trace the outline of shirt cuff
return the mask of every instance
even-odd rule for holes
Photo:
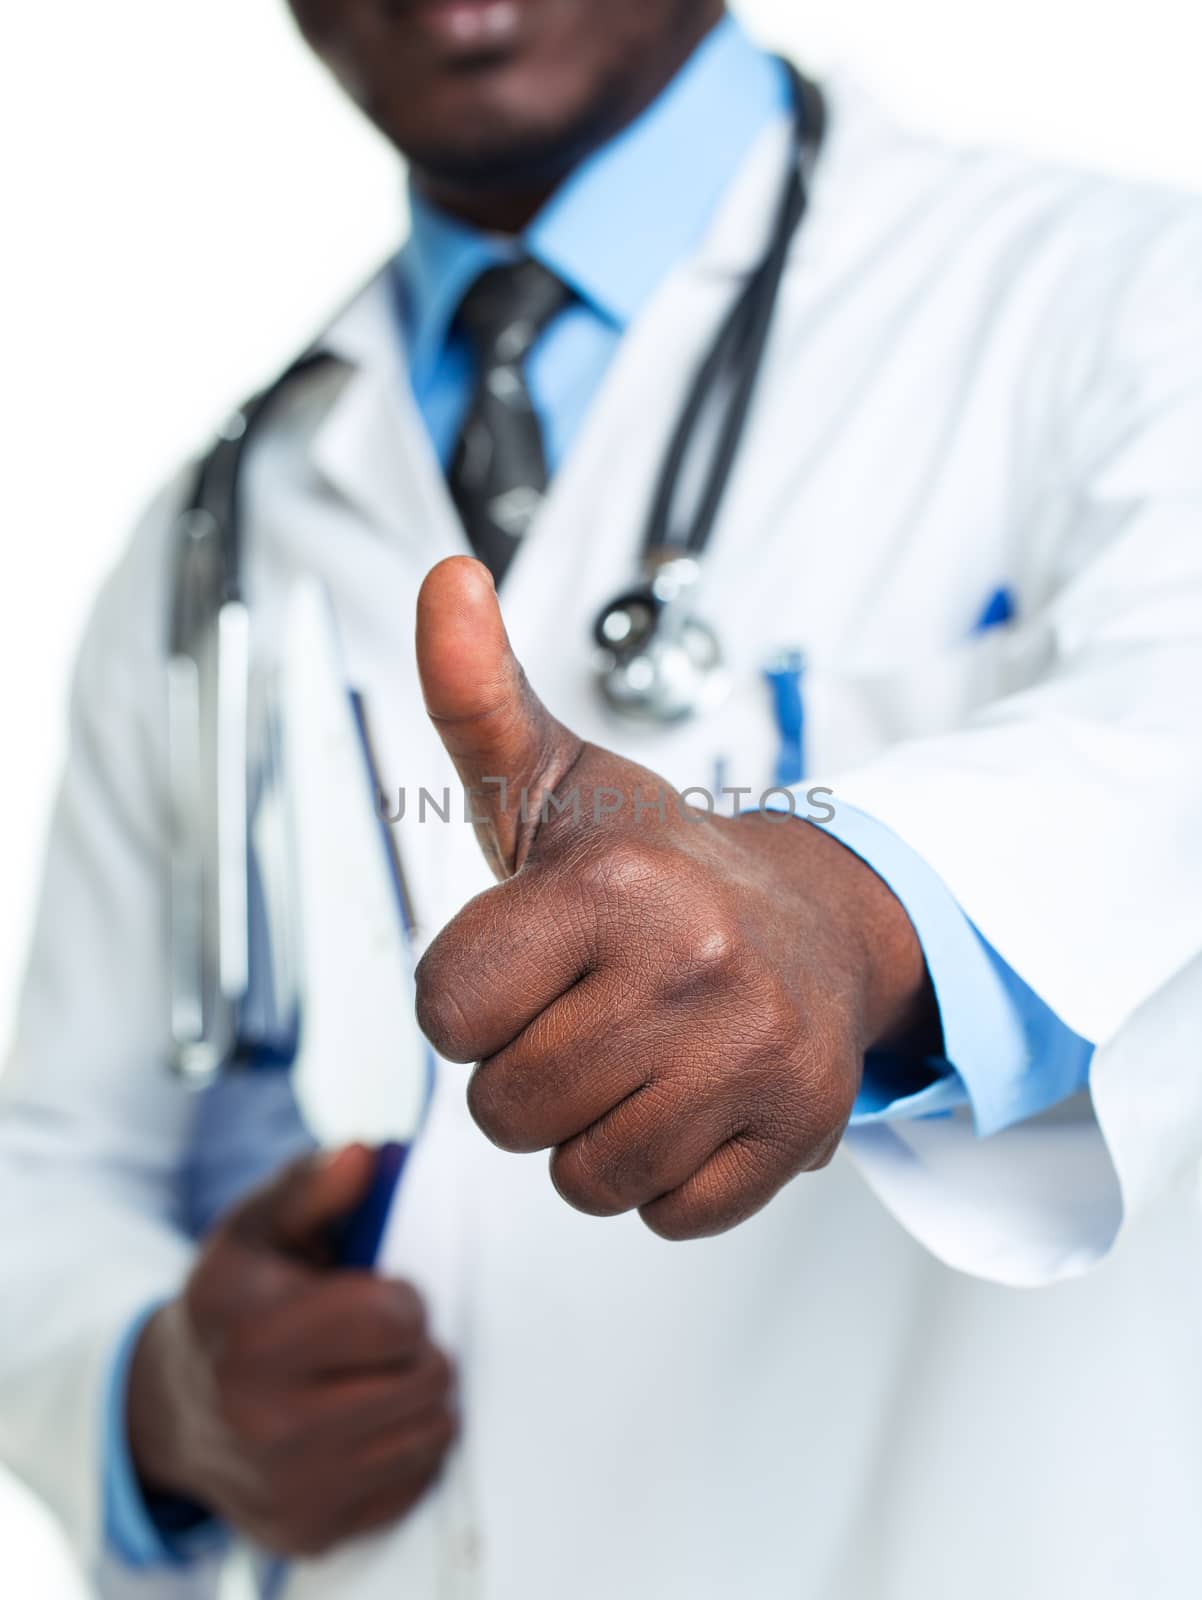
[[[218,1522],[179,1502],[163,1502],[161,1509],[152,1510],[139,1483],[129,1448],[126,1421],[126,1400],[130,1366],[137,1341],[147,1321],[159,1307],[157,1303],[143,1310],[132,1322],[119,1343],[110,1371],[105,1395],[102,1437],[103,1494],[106,1542],[112,1555],[128,1567],[139,1569],[167,1566],[180,1567],[220,1547],[226,1541],[226,1532]]]
[[[1071,1030],[1010,967],[967,918],[938,875],[889,828],[855,808],[836,802],[835,817],[821,826],[878,873],[902,903],[920,940],[940,1015],[946,1058],[929,1061],[922,1083],[914,1084],[914,1062],[909,1063],[909,1081],[897,1058],[884,1053],[869,1055],[852,1122],[854,1126],[944,1114],[968,1101],[977,1135],[984,1138],[1032,1117],[1078,1092],[1087,1083],[1094,1045]]]

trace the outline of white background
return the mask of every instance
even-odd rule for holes
[[[4,150],[3,377],[0,382],[6,570],[0,585],[0,675],[5,743],[0,813],[0,1035],[8,1035],[49,799],[61,755],[63,705],[72,647],[91,595],[145,497],[229,406],[299,347],[324,314],[394,244],[403,219],[396,162],[308,60],[277,0],[46,0],[11,8],[0,28],[0,150]],[[1000,140],[1038,152],[1202,189],[1202,23],[1194,0],[746,0],[738,9],[772,42],[786,45],[812,69],[843,60],[909,120],[964,138]],[[80,1591],[48,1519],[0,1477],[0,1592],[31,1600],[77,1600]]]

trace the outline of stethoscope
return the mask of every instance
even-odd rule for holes
[[[728,687],[720,641],[714,626],[695,612],[693,602],[728,482],[744,435],[792,241],[807,209],[807,171],[823,137],[825,114],[821,93],[786,62],[795,108],[788,166],[767,250],[745,284],[698,369],[673,434],[653,498],[643,539],[640,582],[603,607],[594,624],[597,683],[607,704],[620,715],[653,724],[672,724],[715,707]]]
[[[186,1080],[207,1084],[224,1065],[248,1053],[289,1054],[288,1003],[277,1003],[267,1019],[252,1014],[252,884],[250,746],[251,618],[243,587],[243,483],[250,446],[281,392],[331,358],[319,348],[305,354],[228,421],[196,471],[193,490],[176,530],[168,677],[168,731],[172,810],[171,951],[173,1063]],[[767,246],[697,369],[668,448],[644,532],[639,582],[602,608],[593,629],[598,687],[607,705],[622,716],[653,724],[672,724],[713,707],[725,692],[726,676],[718,632],[693,609],[704,559],[744,434],[792,242],[807,207],[807,171],[819,148],[826,120],[822,96],[786,62],[795,105],[787,169]],[[269,804],[283,777],[270,723],[256,764],[254,805]]]

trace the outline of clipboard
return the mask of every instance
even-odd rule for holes
[[[365,1269],[374,1263],[410,1150],[424,1123],[433,1091],[434,1057],[416,1022],[412,907],[393,833],[378,804],[381,786],[363,697],[348,689],[330,601],[317,579],[299,579],[288,600],[278,701],[292,879],[296,886],[293,949],[298,971],[298,1044],[292,1068],[293,1087],[304,1123],[319,1145],[334,1147],[357,1141],[378,1148],[377,1170],[368,1194],[339,1237],[340,1263]]]

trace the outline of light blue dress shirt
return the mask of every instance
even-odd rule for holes
[[[573,303],[549,326],[528,360],[528,377],[552,470],[563,460],[627,328],[668,273],[697,249],[721,199],[756,137],[790,105],[787,81],[780,65],[753,45],[732,18],[719,24],[650,109],[579,167],[528,227],[519,244],[574,290]],[[946,1059],[919,1062],[870,1057],[853,1122],[940,1115],[967,1101],[982,1137],[1033,1115],[1078,1090],[1086,1081],[1093,1046],[1067,1029],[980,935],[932,870],[894,834],[870,817],[841,805],[827,829],[883,876],[906,909],[921,942],[940,1011]],[[469,351],[453,327],[456,308],[479,272],[514,255],[515,242],[487,236],[439,212],[414,192],[411,236],[397,259],[394,283],[412,390],[439,457],[447,463],[470,398],[473,378]],[[115,1357],[107,1398],[105,1479],[108,1540],[132,1567],[181,1562],[220,1534],[211,1524],[180,1537],[155,1523],[144,1502],[128,1455],[124,1423],[125,1383],[141,1317]],[[278,1139],[282,1159],[296,1150],[296,1130],[281,1116],[262,1126],[263,1145]],[[264,1147],[255,1158],[270,1166],[271,1152]]]

